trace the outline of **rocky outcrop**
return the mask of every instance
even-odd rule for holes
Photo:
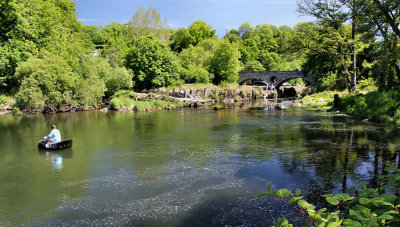
[[[181,99],[196,100],[209,100],[213,102],[223,102],[242,101],[255,99],[272,98],[277,98],[277,93],[273,90],[266,90],[262,88],[257,88],[246,86],[242,86],[226,88],[221,88],[214,86],[210,87],[202,88],[189,88],[187,87],[175,88],[169,91],[161,90],[155,92],[162,93],[167,93],[169,96]]]

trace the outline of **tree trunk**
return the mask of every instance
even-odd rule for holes
[[[352,17],[352,38],[353,42],[352,47],[353,57],[352,55],[353,65],[353,73],[351,79],[350,90],[351,92],[355,92],[356,91],[357,81],[357,64],[356,45],[356,32],[355,28],[356,24],[355,19],[356,15],[355,8],[355,0],[353,0]]]

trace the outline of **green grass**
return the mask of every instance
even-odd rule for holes
[[[356,94],[347,96],[340,99],[339,105],[334,107],[335,110],[339,110],[345,113],[353,115],[361,118],[365,118],[382,123],[386,126],[400,126],[400,90],[392,90],[390,91],[375,91],[365,94]]]
[[[133,110],[138,111],[145,111],[149,110],[153,108],[153,104],[152,106],[151,102],[143,101],[138,101],[134,102],[134,105]]]
[[[331,108],[333,103],[333,98],[335,94],[339,94],[339,96],[347,95],[346,91],[323,91],[325,92],[311,94],[306,96],[299,100],[304,106],[320,110],[326,110]]]
[[[0,104],[4,104],[10,101],[11,99],[11,97],[6,95],[0,95]]]
[[[303,97],[300,101],[306,108],[324,110],[331,109],[335,111],[339,111],[343,113],[352,115],[359,118],[368,119],[372,121],[382,123],[387,128],[396,127],[400,127],[400,90],[380,91],[367,91],[372,88],[369,85],[368,89],[362,90],[357,93],[349,94],[345,91],[327,91],[310,95]],[[335,94],[339,94],[340,100],[337,106],[333,106],[333,98]]]
[[[115,97],[117,98],[113,98],[110,102],[110,108],[112,109],[129,108],[135,101],[132,99],[125,97]]]

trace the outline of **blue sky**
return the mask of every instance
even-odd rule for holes
[[[196,20],[201,19],[205,21],[212,26],[220,37],[232,28],[237,29],[243,22],[250,22],[254,27],[258,24],[271,24],[276,26],[287,25],[292,27],[299,22],[312,21],[313,19],[309,17],[301,16],[296,11],[296,0],[74,0],[76,3],[76,9],[78,18],[84,25],[105,25],[112,22],[125,23],[129,21],[140,6],[147,10],[152,5],[160,13],[161,17],[167,19],[171,28],[177,29],[183,27],[187,27]]]

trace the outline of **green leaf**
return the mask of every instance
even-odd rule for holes
[[[278,226],[289,226],[289,223],[287,219],[285,218],[280,218],[279,220],[278,218],[277,225]]]
[[[338,205],[339,203],[339,201],[333,197],[327,197],[326,200],[329,204],[334,205]]]
[[[382,194],[381,196],[386,202],[393,203],[397,198],[397,196],[392,194]]]
[[[323,208],[319,210],[318,213],[322,213],[326,212],[327,209],[325,208]]]
[[[262,192],[264,193],[259,193],[255,195],[256,200],[257,199],[261,197],[262,196],[267,195],[267,192]]]
[[[377,206],[382,205],[393,206],[393,204],[389,203],[384,200],[384,198],[380,197],[376,197],[371,199],[371,203],[372,203]]]
[[[366,198],[360,198],[359,201],[361,205],[366,205],[370,203],[370,200]]]
[[[349,219],[345,219],[343,222],[344,227],[345,226],[352,227],[362,227],[362,226],[359,222]]]
[[[384,213],[385,214],[393,215],[391,214],[396,215],[397,215],[397,212],[393,210],[391,210]]]
[[[333,197],[339,200],[346,200],[351,197],[347,194],[345,193],[341,193],[336,195]]]
[[[327,194],[323,195],[320,196],[324,197],[331,197],[335,195],[332,194]]]
[[[378,220],[392,220],[393,218],[393,216],[389,214],[384,214],[382,215],[377,217]]]
[[[267,190],[267,194],[268,193],[271,191],[272,186],[272,182],[269,182]]]
[[[300,189],[296,189],[295,194],[297,196],[299,196],[301,193]]]
[[[303,198],[302,196],[300,197],[293,197],[287,202],[290,204],[294,203]]]
[[[278,196],[282,198],[285,198],[290,196],[291,194],[292,196],[292,193],[286,189],[280,189],[282,190],[278,190],[276,194]]]

